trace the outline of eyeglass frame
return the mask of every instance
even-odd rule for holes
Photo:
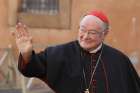
[[[92,29],[94,30],[87,30],[79,27],[79,31],[83,33],[83,34],[87,34],[91,36],[97,36],[98,34],[98,36],[102,35],[105,31],[105,30],[99,32],[99,31]]]

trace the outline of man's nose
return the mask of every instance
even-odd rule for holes
[[[89,38],[89,34],[90,33],[86,32],[83,37],[85,39]]]

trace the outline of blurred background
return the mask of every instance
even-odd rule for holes
[[[140,18],[140,11],[139,13],[140,5],[140,0],[0,0],[0,93],[54,93],[51,89],[41,81],[35,78],[25,78],[18,72],[17,67],[18,51],[16,46],[14,37],[11,34],[12,31],[15,31],[15,24],[19,21],[25,23],[28,27],[29,31],[33,37],[34,47],[37,52],[38,52],[49,46],[65,43],[76,39],[78,30],[79,22],[84,15],[89,11],[96,9],[101,10],[106,13],[109,19],[110,23],[110,31],[105,41],[105,42],[118,49],[125,53],[129,57],[137,71],[140,76]]]

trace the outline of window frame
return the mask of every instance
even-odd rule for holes
[[[18,20],[24,23],[28,26],[32,28],[49,28],[64,29],[70,29],[71,19],[71,0],[59,0],[59,13],[54,15],[43,15],[35,14],[20,12],[18,11],[20,7],[21,1],[22,0],[9,0],[9,25],[11,26],[15,26],[15,24],[16,24]]]

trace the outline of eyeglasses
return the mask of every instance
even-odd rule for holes
[[[81,28],[79,28],[79,31],[83,34],[88,34],[90,36],[99,36],[103,33],[105,32],[103,31],[92,30],[88,30]]]

